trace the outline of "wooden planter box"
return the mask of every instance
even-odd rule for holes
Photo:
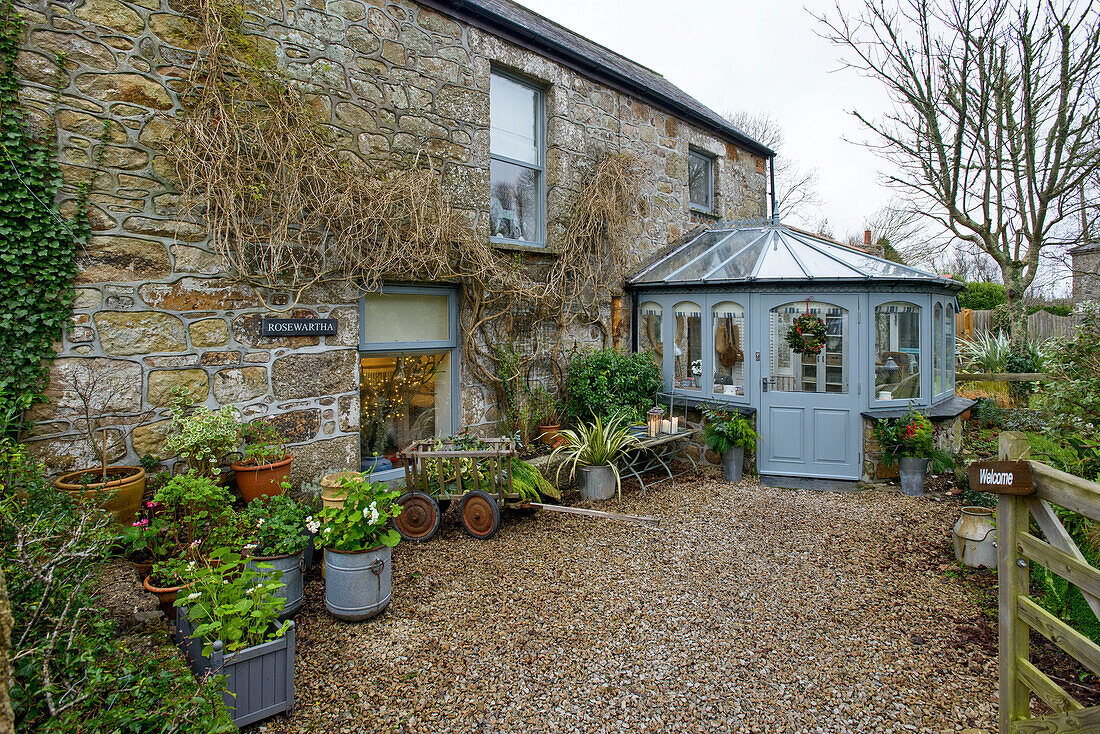
[[[294,703],[294,675],[295,629],[293,620],[281,638],[225,655],[221,641],[214,641],[210,657],[202,655],[203,640],[193,636],[193,627],[186,615],[186,608],[181,608],[176,619],[176,640],[197,675],[213,674],[227,676],[222,697],[235,725],[241,727],[281,713],[292,714]]]

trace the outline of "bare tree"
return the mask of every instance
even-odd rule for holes
[[[901,199],[893,199],[864,220],[864,231],[871,231],[871,252],[877,256],[902,263],[921,264],[930,264],[934,258],[944,250],[947,240],[942,235],[940,227],[930,228],[926,219]],[[864,233],[849,234],[848,241],[855,246],[864,248]]]
[[[939,5],[928,0],[868,0],[856,16],[837,9],[834,17],[818,17],[827,37],[847,50],[849,66],[883,82],[894,101],[894,109],[879,120],[853,112],[873,135],[872,146],[897,167],[887,181],[903,191],[919,211],[996,261],[1006,286],[1014,341],[1026,338],[1027,316],[1022,297],[1037,275],[1043,250],[1058,236],[1059,224],[1079,211],[1079,188],[1100,166],[1096,137],[1100,114],[1094,85],[1100,66],[1100,18],[1090,2],[1046,3],[1033,8],[1024,0],[949,0]]]
[[[803,169],[790,159],[780,154],[785,138],[785,134],[779,122],[767,113],[757,114],[742,111],[726,113],[726,118],[736,127],[749,136],[776,152],[775,173],[776,202],[781,219],[793,215],[804,221],[808,221],[811,210],[820,205],[821,200],[817,190],[818,174],[816,169]]]

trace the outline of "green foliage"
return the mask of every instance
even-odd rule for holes
[[[1023,343],[1023,351],[1014,353],[1012,342],[1006,332],[997,331],[975,334],[973,338],[958,338],[957,343],[957,351],[968,371],[991,373],[1022,372],[1037,372],[1043,369],[1051,348],[1050,340],[1031,339]],[[1012,365],[1029,366],[1029,369],[1009,369],[1009,361],[1014,357]]]
[[[1045,384],[1041,402],[1044,408],[1093,442],[1100,443],[1100,306],[1087,301],[1078,307],[1080,320],[1071,339],[1054,341],[1046,367],[1054,379]]]
[[[1005,362],[1005,372],[1017,374],[1024,373],[1035,373],[1040,371],[1042,366],[1035,353],[1030,351],[1010,353]],[[1026,407],[1030,396],[1034,392],[1037,382],[1009,382],[1009,394],[1015,404]]]
[[[302,532],[307,523],[314,522],[305,507],[286,494],[272,496],[264,495],[248,503],[240,518],[243,546],[251,555],[271,557],[297,554],[306,548],[309,540]]]
[[[175,476],[155,494],[154,501],[160,504],[158,515],[165,523],[165,545],[168,550],[167,555],[175,555],[193,560],[203,557],[204,552],[229,543],[233,534],[232,509],[232,498],[227,489],[210,478],[193,471]]]
[[[605,421],[620,413],[645,412],[653,403],[654,397],[661,387],[660,371],[648,353],[624,354],[610,348],[575,355],[571,361],[567,383],[566,414],[576,422],[596,417]]]
[[[752,424],[738,411],[728,409],[722,406],[712,406],[704,409],[703,414],[706,420],[704,427],[704,440],[711,449],[721,454],[737,447],[748,448],[754,448],[759,437]]]
[[[121,734],[210,734],[235,731],[225,714],[216,679],[198,683],[168,641],[164,638],[151,648],[130,649],[130,643],[117,639],[113,624],[104,618],[91,584],[98,563],[106,556],[114,539],[109,516],[95,508],[84,506],[52,487],[42,467],[29,462],[22,447],[0,437],[0,565],[5,577],[13,615],[11,695],[16,731],[74,734],[81,732],[117,732]]]
[[[319,514],[319,533],[315,540],[315,546],[329,548],[339,551],[355,552],[367,550],[383,545],[393,547],[400,541],[400,535],[392,528],[387,527],[388,519],[400,515],[401,507],[394,502],[401,493],[390,491],[384,482],[372,482],[354,473],[349,473],[341,478],[341,485],[347,497],[342,507],[326,507]]]
[[[606,423],[597,415],[591,423],[580,423],[573,429],[563,429],[560,434],[562,442],[551,454],[551,461],[560,454],[564,457],[564,461],[558,468],[558,477],[565,466],[570,466],[570,478],[575,476],[577,466],[611,466],[616,479],[616,487],[621,497],[621,479],[617,466],[618,459],[626,452],[640,443],[638,438],[633,435],[625,412],[611,417]]]
[[[954,466],[954,460],[951,455],[935,447],[935,429],[930,420],[911,407],[908,414],[900,418],[890,418],[873,421],[872,427],[873,435],[883,450],[883,459],[886,464],[892,464],[900,458],[928,458],[932,460],[933,471],[943,471]]]
[[[241,426],[241,435],[244,440],[244,459],[243,463],[255,466],[275,463],[284,459],[287,454],[285,438],[274,424],[270,421],[258,419]]]
[[[194,634],[204,640],[203,654],[209,658],[214,641],[221,640],[226,651],[231,652],[254,646],[282,636],[289,627],[289,622],[275,623],[285,604],[285,598],[277,595],[281,588],[282,573],[269,564],[260,563],[257,569],[249,569],[247,559],[225,548],[219,548],[195,567],[188,577],[188,593],[179,592],[174,605],[185,611],[188,619],[194,624]]]
[[[161,507],[160,503],[153,501],[144,501],[134,523],[129,527],[123,529],[120,539],[126,556],[132,560],[140,562],[152,562],[165,559],[173,548],[167,533],[167,521],[156,512]]]
[[[1030,567],[1031,594],[1045,610],[1058,617],[1094,642],[1100,644],[1100,623],[1087,605],[1078,588],[1040,564],[1034,563]],[[1053,511],[1089,564],[1094,567],[1100,566],[1100,556],[1097,552],[1097,524],[1079,514],[1052,504]]]
[[[9,0],[1,0],[0,5],[0,243],[0,367],[0,398],[10,401],[24,394],[39,395],[47,376],[49,363],[54,358],[53,344],[61,339],[63,328],[72,313],[73,290],[71,285],[77,271],[75,257],[77,247],[85,244],[89,230],[86,214],[87,186],[80,188],[77,204],[77,216],[69,223],[63,218],[55,202],[61,185],[61,171],[54,157],[52,140],[31,133],[19,102],[15,60],[24,35],[24,21]]]
[[[207,476],[213,476],[219,473],[218,463],[228,453],[238,450],[241,440],[241,429],[235,405],[224,405],[214,411],[204,406],[191,408],[185,389],[172,404],[172,419],[170,434],[166,443],[166,450],[171,454],[183,459],[191,471]]]
[[[513,456],[511,460],[512,487],[522,498],[537,501],[544,501],[547,497],[559,503],[561,499],[560,492],[546,479],[538,468],[521,459]]]
[[[1004,284],[992,282],[967,282],[964,289],[957,297],[960,308],[976,310],[992,310],[1008,301]]]

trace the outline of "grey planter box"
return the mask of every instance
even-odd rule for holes
[[[293,620],[282,637],[225,656],[221,641],[214,642],[210,658],[202,654],[203,640],[193,636],[193,627],[186,615],[186,608],[180,608],[176,620],[176,639],[195,673],[200,676],[209,674],[226,676],[223,699],[235,725],[241,727],[281,713],[292,714],[294,703],[294,676],[295,626]]]

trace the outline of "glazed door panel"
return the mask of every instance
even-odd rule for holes
[[[854,364],[859,348],[859,317],[856,295],[811,296],[809,300],[793,300],[791,295],[759,297],[757,332],[762,338],[759,420],[761,441],[758,451],[758,471],[763,474],[830,479],[855,480],[860,477],[859,384]],[[822,320],[826,333],[820,349],[815,355],[813,334],[801,337],[796,332],[791,336],[801,352],[795,350],[787,339],[797,318],[807,312]]]

